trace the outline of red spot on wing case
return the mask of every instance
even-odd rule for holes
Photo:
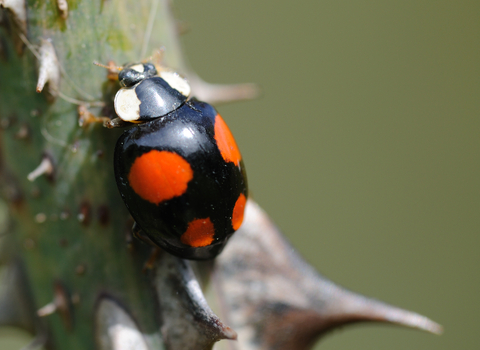
[[[244,213],[246,202],[246,198],[244,194],[240,194],[235,204],[232,215],[232,226],[234,230],[238,230],[240,227],[243,221],[244,217]]]
[[[204,219],[196,219],[190,222],[187,229],[181,237],[181,242],[192,247],[202,247],[210,245],[213,242],[215,233],[213,224],[209,217]]]
[[[148,201],[157,205],[162,202],[181,195],[186,192],[188,183],[193,177],[193,172],[188,162],[176,153],[165,151],[152,150],[136,158],[130,170],[128,177],[129,183],[132,188],[139,196]]]
[[[232,162],[238,166],[241,160],[241,155],[237,145],[233,136],[231,132],[226,124],[218,113],[215,118],[215,123],[214,130],[215,134],[214,137],[217,143],[217,145],[223,158],[227,162]]]

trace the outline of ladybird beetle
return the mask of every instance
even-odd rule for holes
[[[211,105],[189,97],[190,87],[187,81],[176,72],[161,69],[158,73],[153,63],[128,64],[118,73],[119,82],[122,87],[116,94],[114,102],[115,111],[120,119],[137,124],[124,132],[117,141],[114,157],[114,167],[117,186],[125,204],[136,222],[136,226],[146,238],[156,245],[179,257],[189,259],[211,259],[220,253],[229,238],[242,224],[247,197],[247,183],[245,169],[240,152],[230,131],[223,119]]]

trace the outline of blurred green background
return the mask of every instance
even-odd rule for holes
[[[414,331],[373,324],[347,327],[324,338],[315,348],[324,350],[367,349],[476,349],[480,343],[480,140],[480,1],[224,1],[218,0],[200,1],[174,0],[176,15],[189,26],[190,31],[182,40],[191,66],[207,81],[218,83],[256,82],[262,87],[263,95],[259,100],[220,106],[220,111],[237,138],[247,167],[252,194],[285,233],[300,253],[324,275],[347,288],[426,315],[446,327],[444,335],[436,336]]]
[[[257,100],[218,107],[235,135],[243,154],[253,195],[289,238],[299,252],[324,275],[347,288],[426,315],[446,327],[444,335],[436,336],[414,331],[373,324],[347,327],[323,339],[316,348],[324,350],[367,349],[478,349],[480,345],[480,63],[480,1],[229,1],[221,0],[198,1],[175,0],[177,17],[189,24],[190,31],[183,39],[186,55],[192,67],[207,81],[217,83],[256,82],[263,88],[263,97]]]

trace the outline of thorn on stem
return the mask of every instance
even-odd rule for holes
[[[44,155],[41,162],[38,167],[31,172],[27,175],[28,180],[32,182],[40,176],[45,174],[51,181],[53,178],[54,170],[54,166],[52,161],[50,157],[46,155]]]
[[[54,284],[54,297],[53,301],[47,304],[41,308],[37,310],[37,315],[40,317],[45,317],[54,313],[59,313],[62,319],[64,325],[67,330],[72,330],[72,311],[71,309],[72,299],[65,288],[60,282],[56,281]]]
[[[40,317],[44,317],[52,314],[56,312],[57,310],[57,305],[54,303],[56,302],[51,302],[49,303],[37,310],[37,315]]]
[[[59,10],[61,18],[65,20],[68,18],[68,4],[66,0],[57,0],[57,6]]]
[[[22,33],[26,33],[26,29],[27,25],[26,22],[27,18],[26,5],[26,0],[0,0],[0,6],[11,11],[14,21]]]
[[[49,85],[48,93],[55,97],[58,95],[59,88],[61,75],[61,71],[55,51],[51,40],[47,39],[41,39],[41,45],[39,51],[40,58],[39,59],[39,75],[37,83],[36,92],[40,93],[48,82]]]
[[[147,344],[145,337],[136,324],[134,320],[120,304],[108,297],[102,297],[96,306],[94,328],[96,341],[97,345],[96,349],[103,350],[119,350],[129,348],[140,350],[146,350],[150,348]]]

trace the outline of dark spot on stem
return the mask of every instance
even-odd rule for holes
[[[109,224],[110,220],[110,212],[108,207],[106,206],[108,205],[100,205],[98,209],[98,219],[100,223],[102,226],[106,226]]]
[[[76,266],[75,272],[76,274],[82,276],[80,275],[84,275],[86,271],[86,266],[84,264],[80,264]]]
[[[20,126],[20,127],[15,135],[15,138],[22,140],[24,140],[29,141],[31,137],[31,130],[28,124],[26,123],[22,123]]]
[[[81,203],[78,216],[78,220],[82,223],[83,226],[87,226],[90,224],[91,218],[91,206],[89,202],[85,200]]]
[[[57,308],[57,311],[60,315],[63,323],[65,327],[68,331],[72,331],[72,313],[71,300],[68,292],[64,286],[59,280],[54,283],[54,302]]]

